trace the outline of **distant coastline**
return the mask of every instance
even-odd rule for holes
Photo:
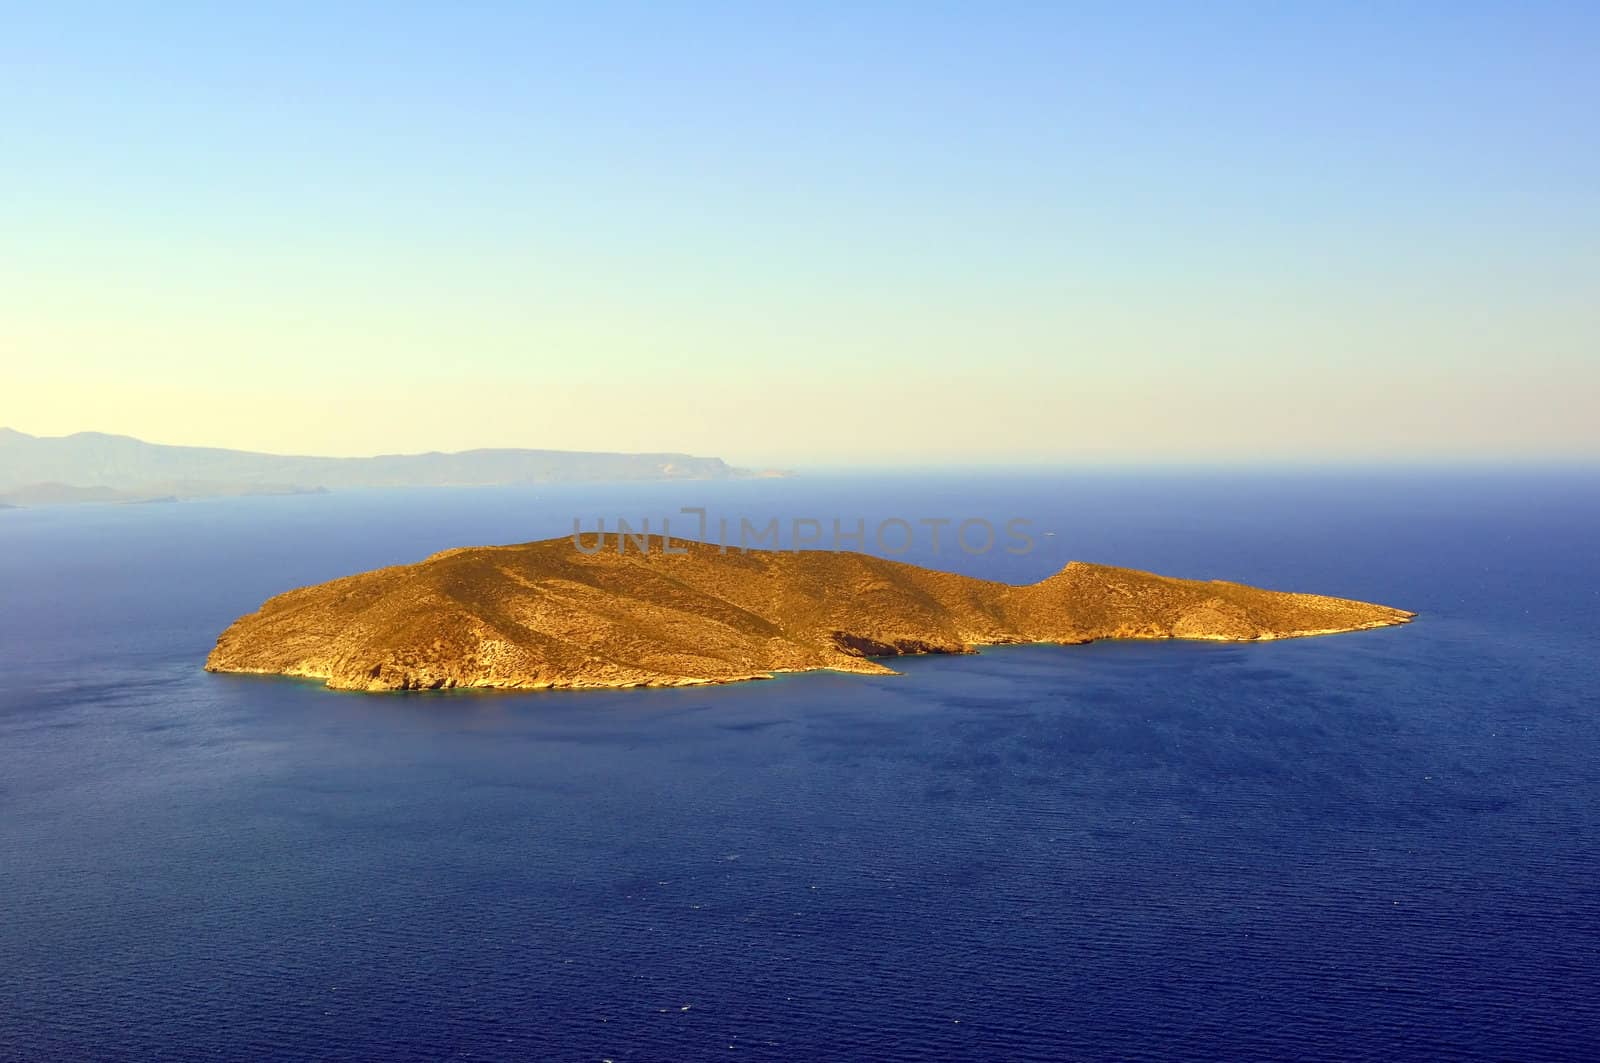
[[[0,505],[8,508],[99,502],[149,502],[225,496],[304,494],[351,488],[485,486],[571,482],[681,481],[784,477],[789,471],[736,468],[720,458],[673,453],[622,453],[523,449],[493,449],[349,458],[279,455],[226,449],[155,444],[126,436],[87,432],[58,437],[40,437],[0,427]]]

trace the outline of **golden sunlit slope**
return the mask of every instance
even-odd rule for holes
[[[282,674],[324,679],[329,687],[371,691],[463,687],[530,689],[721,683],[813,668],[886,675],[891,670],[869,658],[922,653],[962,653],[978,645],[1026,642],[1080,643],[1100,638],[1274,639],[1349,631],[1406,623],[1414,614],[1398,609],[1330,597],[1262,590],[1232,583],[1173,579],[1139,571],[1073,562],[1049,578],[1026,587],[995,583],[851,552],[720,551],[718,546],[674,539],[670,554],[657,539],[646,554],[631,546],[619,555],[613,536],[599,553],[585,554],[565,537],[520,545],[449,550],[412,565],[385,568],[279,594],[228,627],[207,660],[208,671]]]

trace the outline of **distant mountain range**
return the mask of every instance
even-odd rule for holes
[[[39,437],[0,427],[0,507],[81,502],[153,502],[212,496],[307,493],[346,488],[513,485],[560,482],[698,480],[787,475],[781,472],[744,470],[730,466],[720,458],[668,453],[621,453],[504,449],[349,458],[277,455],[225,449],[152,444],[131,437],[88,432],[59,437]]]

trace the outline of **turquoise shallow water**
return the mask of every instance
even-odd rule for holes
[[[1593,889],[1600,810],[1600,733],[1593,648],[1600,633],[1600,475],[1570,473],[923,478],[368,494],[0,513],[0,896],[0,1056],[31,1059],[412,1058],[694,1059],[739,1054],[775,1059],[1352,1058],[1570,1059],[1600,1053],[1600,903]],[[197,668],[220,627],[277,590],[466,543],[523,540],[568,532],[573,516],[668,513],[682,504],[765,517],[1026,516],[1050,535],[1028,556],[910,556],[994,579],[1040,579],[1071,557],[1386,601],[1423,614],[1407,628],[1263,645],[1139,644],[1014,648],[905,662],[899,678],[811,675],[705,690],[519,695],[340,696],[303,682],[206,675]]]

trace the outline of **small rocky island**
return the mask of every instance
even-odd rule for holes
[[[893,674],[876,659],[911,654],[971,652],[976,646],[1023,643],[1078,644],[1097,639],[1266,640],[1328,634],[1403,624],[1415,615],[1404,610],[1332,597],[1258,589],[1230,582],[1174,579],[1134,570],[1072,562],[1050,578],[1025,586],[991,582],[852,552],[722,550],[715,545],[677,539],[623,552],[590,536],[586,553],[569,537],[517,545],[454,549],[411,565],[380,569],[277,595],[224,630],[206,664],[207,671],[313,677],[336,689],[376,691],[458,688],[542,689],[696,685],[772,677],[777,672],[827,669],[866,674]]]

